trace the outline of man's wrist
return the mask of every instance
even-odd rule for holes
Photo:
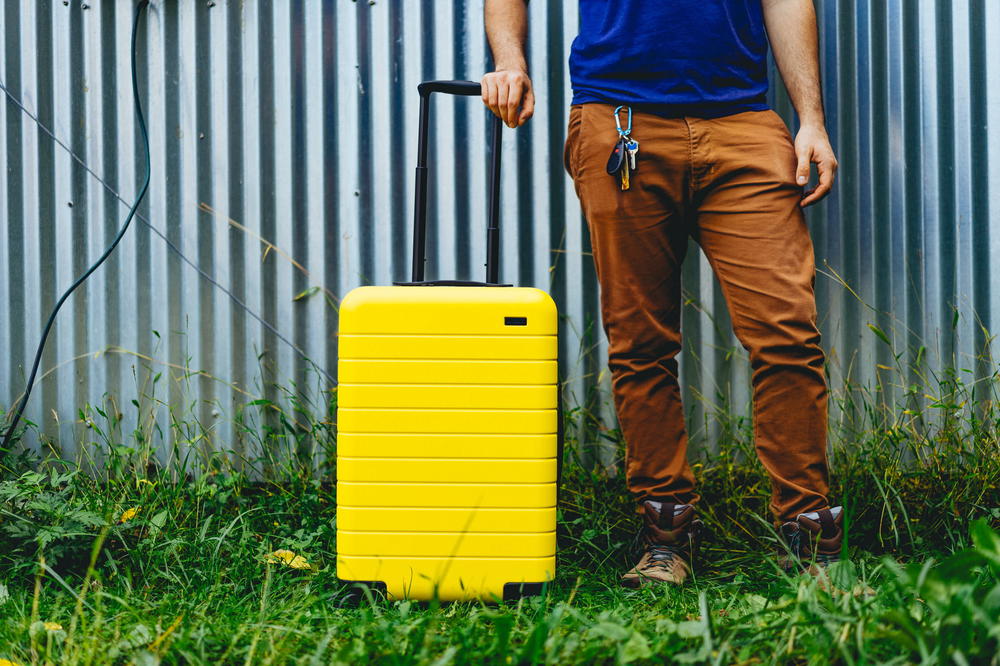
[[[495,64],[495,71],[518,71],[527,74],[527,63],[523,58],[519,59],[512,59],[498,60]]]
[[[820,111],[819,112],[799,113],[799,124],[800,128],[809,128],[826,131],[824,113]]]

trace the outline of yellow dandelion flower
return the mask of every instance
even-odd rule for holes
[[[142,507],[134,507],[126,510],[121,514],[119,521],[120,523],[124,523],[134,518],[138,513]]]
[[[60,631],[64,628],[58,623],[49,621],[50,622],[44,622],[43,625],[46,630],[51,632]]]
[[[309,569],[311,565],[300,555],[296,555],[293,551],[281,549],[283,550],[277,550],[267,555],[264,559],[269,563],[282,564],[295,569]]]
[[[19,663],[11,660],[0,658],[0,666],[23,666]]]

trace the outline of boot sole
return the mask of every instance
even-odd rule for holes
[[[626,579],[622,578],[620,582],[622,587],[630,589],[638,589],[644,586],[667,585],[683,585],[685,581],[677,581],[663,580],[652,578],[630,578]]]

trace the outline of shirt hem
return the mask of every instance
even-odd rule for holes
[[[772,109],[766,101],[757,99],[733,102],[693,102],[689,103],[643,102],[639,103],[614,100],[588,93],[581,92],[573,94],[571,106],[592,103],[630,106],[635,111],[648,113],[667,118],[693,117],[700,118],[716,118],[751,111],[766,111]]]

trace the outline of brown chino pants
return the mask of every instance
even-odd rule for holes
[[[630,190],[623,192],[604,168],[617,137],[612,106],[585,103],[571,108],[564,158],[588,223],[600,287],[603,324],[609,341],[609,362],[615,406],[627,446],[627,484],[638,500],[653,499],[692,504],[699,500],[686,454],[687,442],[675,357],[681,348],[681,265],[690,235],[704,250],[726,298],[736,336],[749,353],[752,373],[755,448],[772,481],[771,509],[777,521],[793,519],[798,513],[827,508],[828,478],[826,454],[827,393],[814,294],[815,267],[812,243],[799,204],[802,189],[795,182],[796,156],[784,122],[773,111],[747,112],[715,119],[669,118],[634,112],[632,133],[641,144]]]

